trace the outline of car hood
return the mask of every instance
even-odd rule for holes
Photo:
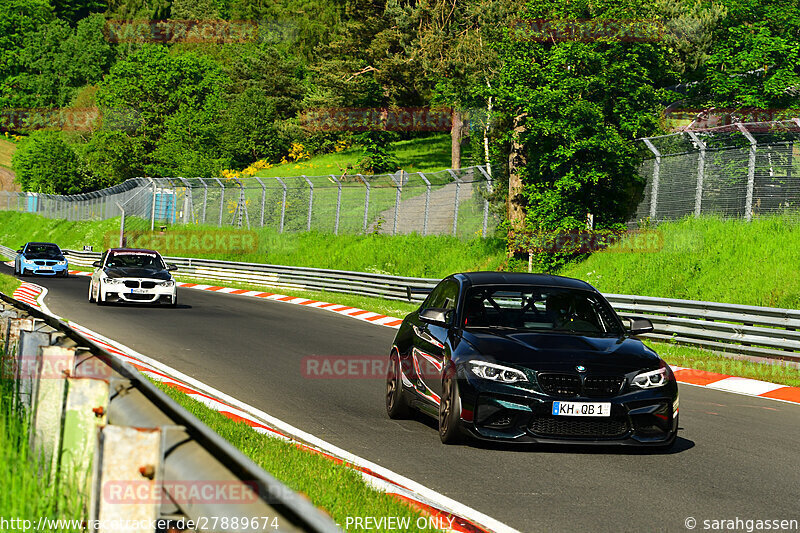
[[[124,268],[120,267],[115,267],[111,268],[105,268],[104,273],[107,277],[114,278],[146,278],[160,280],[171,280],[171,275],[168,271],[161,269],[136,268],[128,267]]]
[[[577,365],[582,365],[590,371],[609,371],[626,373],[646,368],[656,367],[659,362],[658,356],[637,339],[622,337],[590,337],[568,334],[520,332],[487,332],[465,331],[462,337],[480,354],[495,360],[541,371],[575,371]]]

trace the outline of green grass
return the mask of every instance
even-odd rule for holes
[[[502,241],[494,238],[462,240],[451,236],[387,235],[336,235],[314,232],[281,234],[270,228],[259,228],[254,231],[256,245],[238,252],[215,249],[196,251],[178,247],[158,247],[163,255],[195,257],[358,271],[418,277],[441,278],[458,271],[481,270],[494,270],[503,262],[505,249]],[[48,219],[30,213],[0,212],[0,244],[14,248],[33,240],[46,240],[54,242],[65,248],[80,249],[85,245],[92,245],[96,251],[105,249],[107,243],[117,243],[119,219],[77,222]],[[196,232],[201,236],[204,232],[237,231],[232,228],[219,228],[200,226],[183,226],[177,229]]]
[[[329,514],[335,521],[344,526],[347,516],[386,516],[409,517],[413,527],[407,531],[422,531],[416,528],[416,520],[424,515],[394,497],[375,490],[368,486],[359,473],[322,456],[299,448],[294,444],[266,435],[258,433],[245,423],[232,420],[189,397],[179,390],[157,382],[158,387],[272,475],[292,489],[306,495],[313,504]]]
[[[423,138],[393,142],[391,147],[398,160],[400,168],[408,172],[434,172],[450,168],[451,158],[451,139],[449,134],[438,134]],[[340,176],[347,170],[348,175],[358,173],[357,165],[363,156],[360,146],[354,146],[341,152],[317,155],[307,160],[276,165],[270,168],[259,171],[256,175],[262,177],[289,177],[303,175],[315,176],[333,174]],[[463,161],[469,162],[469,145],[465,143],[463,147],[465,151],[462,155]]]
[[[9,296],[12,296],[14,292],[21,284],[19,280],[13,276],[8,275],[4,274],[0,274],[0,292],[5,294]]]
[[[795,387],[800,387],[800,369],[778,363],[774,364],[754,362],[736,359],[714,352],[690,346],[647,341],[646,343],[666,361],[671,364],[693,369],[765,381]]]
[[[0,138],[0,167],[11,169],[12,157],[16,149],[16,143],[9,140]]]
[[[49,472],[47,463],[31,451],[28,438],[29,432],[29,416],[22,406],[16,401],[16,379],[0,379],[0,462],[3,466],[0,471],[0,517],[7,520],[14,518],[32,520],[35,526],[40,516],[52,519],[79,520],[84,518],[84,502],[81,495],[70,489],[69,484],[64,482],[48,483]],[[83,531],[78,527],[67,527],[64,523],[57,531]],[[17,530],[25,529],[20,525]],[[33,530],[33,526],[29,526],[28,530]],[[16,529],[12,525],[11,531]]]
[[[656,251],[625,252],[626,241],[591,256],[586,260],[563,269],[559,274],[584,280],[604,292],[711,301],[784,308],[800,308],[800,277],[797,272],[800,261],[800,220],[787,216],[756,217],[750,224],[742,220],[723,220],[711,217],[691,218],[660,225],[655,229],[662,237],[656,240],[663,245]]]

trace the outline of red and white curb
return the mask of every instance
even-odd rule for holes
[[[394,496],[436,519],[436,524],[448,526],[447,530],[460,533],[520,533],[514,529],[480,512],[447,497],[403,476],[344,450],[297,428],[191,377],[184,374],[115,341],[71,321],[67,321],[70,326],[93,342],[121,360],[130,364],[146,376],[176,388],[207,406],[231,419],[245,423],[258,432],[286,440],[305,450],[322,455],[360,473],[367,484],[378,490]],[[13,296],[52,315],[43,301],[48,290],[31,283],[23,283]]]

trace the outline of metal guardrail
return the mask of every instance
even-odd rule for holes
[[[0,293],[0,340],[4,349],[3,370],[13,369],[22,403],[32,414],[32,443],[62,474],[94,471],[90,477],[78,475],[81,490],[90,498],[89,524],[102,520],[109,525],[99,531],[119,531],[113,520],[192,520],[199,525],[204,517],[216,519],[213,526],[207,521],[207,531],[264,531],[264,517],[269,517],[269,530],[293,532],[341,532],[335,523],[305,498],[282,484],[147,380],[134,367],[110,354],[65,322]],[[116,490],[108,485],[112,483],[124,501],[111,501]]]
[[[657,340],[666,340],[744,355],[800,362],[800,310],[739,305],[723,303],[629,295],[605,294],[607,299],[622,317],[642,316],[651,320],[655,327],[655,333],[645,336]],[[407,288],[430,289],[438,283],[439,279],[404,277],[369,273],[288,266],[176,257],[164,257],[167,261],[178,266],[181,275],[202,280],[259,284],[277,288],[317,290],[377,297],[395,300],[408,300]],[[74,264],[87,266],[100,257],[98,252],[70,251],[69,259]],[[413,300],[422,301],[426,294],[419,292],[410,292]]]
[[[667,340],[746,355],[800,362],[800,310],[782,309],[709,302],[625,295],[605,294],[607,298],[622,317],[643,316],[654,322],[655,332],[647,337],[659,340]],[[176,264],[183,275],[202,279],[264,284],[272,287],[321,290],[401,300],[408,300],[407,287],[429,289],[438,284],[438,279],[402,277],[368,273],[200,259],[166,257],[167,261]],[[89,264],[100,257],[99,253],[70,251],[70,260]],[[411,292],[412,298],[418,301],[424,300],[424,294]]]

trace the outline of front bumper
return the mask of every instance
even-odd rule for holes
[[[151,304],[158,303],[169,304],[174,303],[177,293],[177,287],[174,285],[171,287],[157,285],[153,287],[141,287],[141,282],[146,282],[150,280],[123,280],[123,283],[108,284],[103,282],[100,286],[106,302],[144,304]],[[124,281],[140,283],[140,287],[126,287]]]
[[[459,372],[459,384],[462,408],[461,419],[464,429],[478,439],[527,443],[562,443],[649,446],[662,446],[675,440],[678,427],[678,394],[676,382],[672,382],[659,389],[629,391],[610,398],[555,398],[535,390],[489,382]],[[594,402],[610,402],[611,412],[609,417],[588,417],[554,416],[552,411],[553,401]]]
[[[21,263],[21,268],[32,274],[41,275],[62,275],[68,271],[68,264],[62,265],[41,265],[25,263]]]

